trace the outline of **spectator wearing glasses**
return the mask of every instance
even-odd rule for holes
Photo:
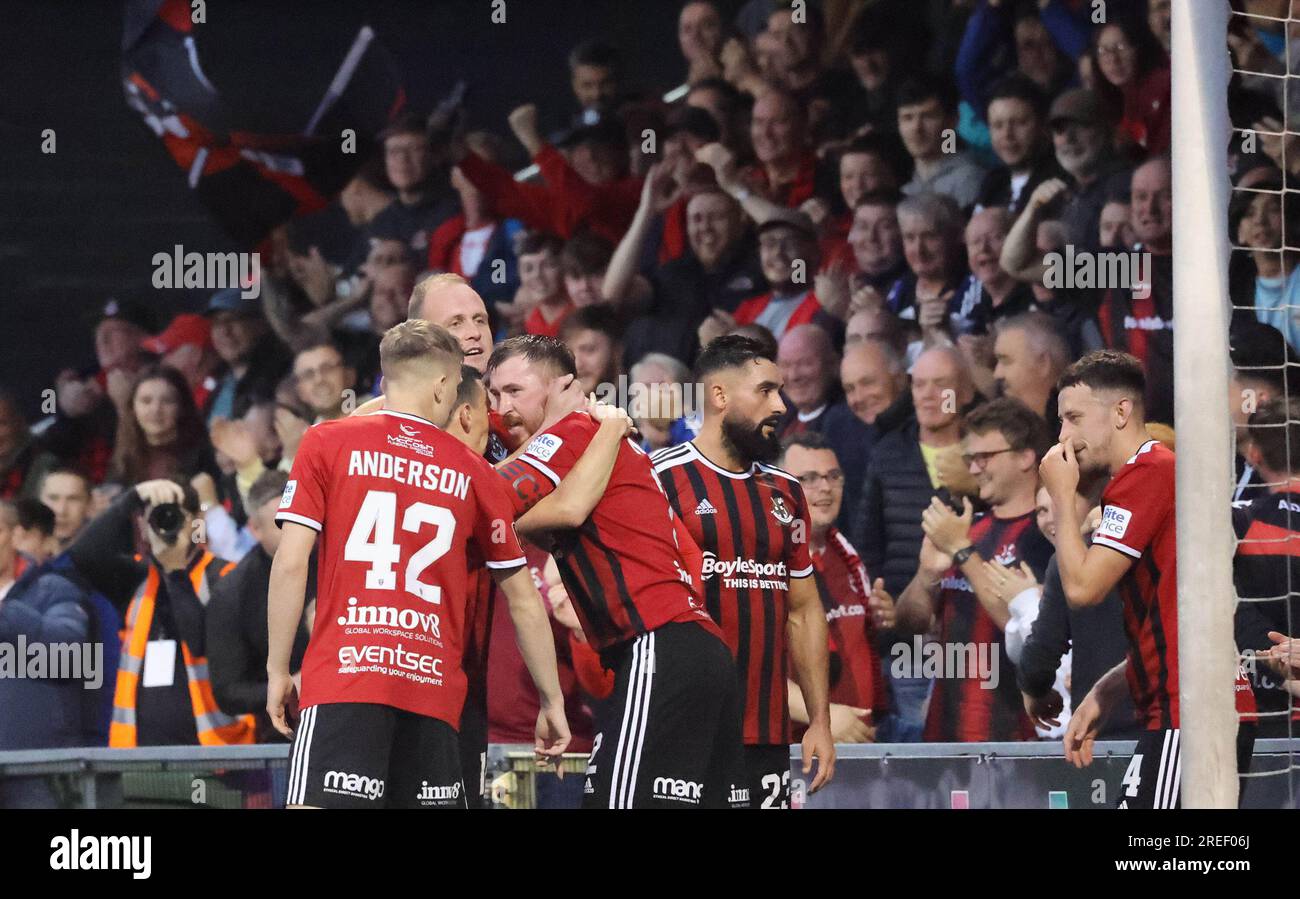
[[[327,342],[304,348],[294,359],[293,372],[298,400],[309,409],[314,418],[313,423],[344,417],[368,398],[357,395],[356,372],[346,361],[343,354],[336,345]]]
[[[1171,118],[1171,81],[1168,57],[1145,23],[1135,19],[1117,18],[1109,21],[1094,32],[1091,52],[1096,70],[1101,74],[1096,86],[1104,100],[1123,112],[1116,131],[1119,143],[1143,155],[1157,155],[1169,150]]]
[[[374,216],[369,225],[369,234],[373,237],[395,239],[422,258],[426,254],[430,236],[438,225],[456,212],[448,187],[446,172],[438,166],[426,129],[426,122],[420,115],[408,114],[397,120],[380,135],[383,147],[385,173],[396,192],[396,200]]]
[[[963,459],[979,486],[979,497],[991,511],[975,516],[969,499],[964,499],[962,514],[935,498],[921,519],[925,533],[916,574],[897,602],[897,624],[901,633],[926,634],[937,622],[940,643],[992,646],[998,657],[978,672],[949,672],[935,680],[926,721],[926,741],[961,742],[1034,739],[1036,731],[1026,715],[1003,635],[1011,612],[985,562],[994,561],[1011,570],[1025,562],[1041,582],[1053,549],[1036,525],[1036,498],[1039,460],[1051,440],[1044,421],[1020,402],[1004,398],[991,401],[968,415]]]
[[[846,478],[835,452],[819,434],[805,432],[785,438],[780,465],[799,479],[808,503],[811,526],[810,551],[815,569],[814,575],[827,617],[830,647],[829,681],[832,735],[837,743],[874,742],[877,722],[888,713],[888,692],[881,667],[882,652],[894,622],[894,603],[878,577],[874,585],[854,548],[836,526]],[[788,682],[791,719],[796,731],[809,720],[798,684]]]

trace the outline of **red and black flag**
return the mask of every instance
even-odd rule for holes
[[[353,174],[376,136],[406,104],[396,65],[371,28],[361,21],[334,14],[285,17],[278,4],[239,4],[216,7],[199,17],[187,0],[128,0],[125,9],[122,75],[127,102],[163,142],[167,150],[224,230],[238,243],[253,249],[285,220],[322,209]],[[355,132],[355,148],[345,145],[345,129]]]

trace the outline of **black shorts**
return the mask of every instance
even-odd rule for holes
[[[615,687],[608,704],[608,720],[594,741],[584,784],[584,808],[731,808],[733,792],[744,789],[744,764],[740,702],[734,662],[724,642],[695,623],[671,623],[636,638],[615,661]]]
[[[291,751],[287,804],[329,808],[467,808],[459,759],[457,732],[446,722],[384,705],[356,703],[335,703],[312,706],[302,712]]]
[[[1180,787],[1181,781],[1181,731],[1177,729],[1144,731],[1139,737],[1122,782],[1117,808],[1140,809],[1181,809]],[[1237,743],[1238,775],[1249,771],[1254,745],[1256,726],[1248,723],[1239,725]],[[1239,776],[1239,800],[1249,779]]]
[[[790,809],[790,751],[787,745],[745,745],[744,750],[749,802],[747,807],[757,809]]]
[[[471,809],[489,807],[486,798],[486,768],[488,733],[486,709],[481,700],[471,694],[466,700],[461,717],[459,736],[459,756],[466,793],[467,807]]]

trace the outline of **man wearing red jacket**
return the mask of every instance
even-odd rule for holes
[[[614,124],[581,127],[570,133],[565,143],[565,153],[543,140],[538,130],[536,106],[529,104],[515,109],[509,116],[512,129],[538,167],[546,185],[517,182],[508,170],[467,149],[457,163],[461,172],[486,197],[499,216],[518,218],[528,227],[568,239],[581,225],[616,244],[629,226],[639,201],[642,179],[626,175],[627,155],[622,148],[622,134]]]

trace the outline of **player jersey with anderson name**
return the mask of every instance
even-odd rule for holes
[[[387,410],[373,414],[320,423],[306,431],[275,519],[307,526],[320,532],[317,613],[302,672],[302,708],[325,703],[377,703],[440,719],[457,728],[467,689],[462,667],[466,605],[467,551],[470,545],[489,568],[506,569],[524,565],[524,554],[515,535],[513,503],[495,469],[457,440],[418,416]]]
[[[747,472],[730,472],[710,462],[692,442],[658,451],[652,457],[656,472],[673,508],[704,555],[702,575],[706,609],[720,627],[737,663],[743,704],[744,740],[747,745],[789,744],[791,735],[787,693],[788,659],[786,635],[789,579],[813,575],[810,553],[811,526],[802,487],[796,478],[775,466],[755,462]]]
[[[654,473],[648,456],[630,440],[622,441],[606,490],[588,518],[576,529],[557,535],[553,555],[589,643],[602,653],[670,622],[695,622],[721,637],[696,595],[695,576],[684,548],[679,544],[672,511]],[[578,461],[600,426],[586,412],[574,412],[531,439],[522,454],[499,471],[511,486],[519,514],[553,490]]]

